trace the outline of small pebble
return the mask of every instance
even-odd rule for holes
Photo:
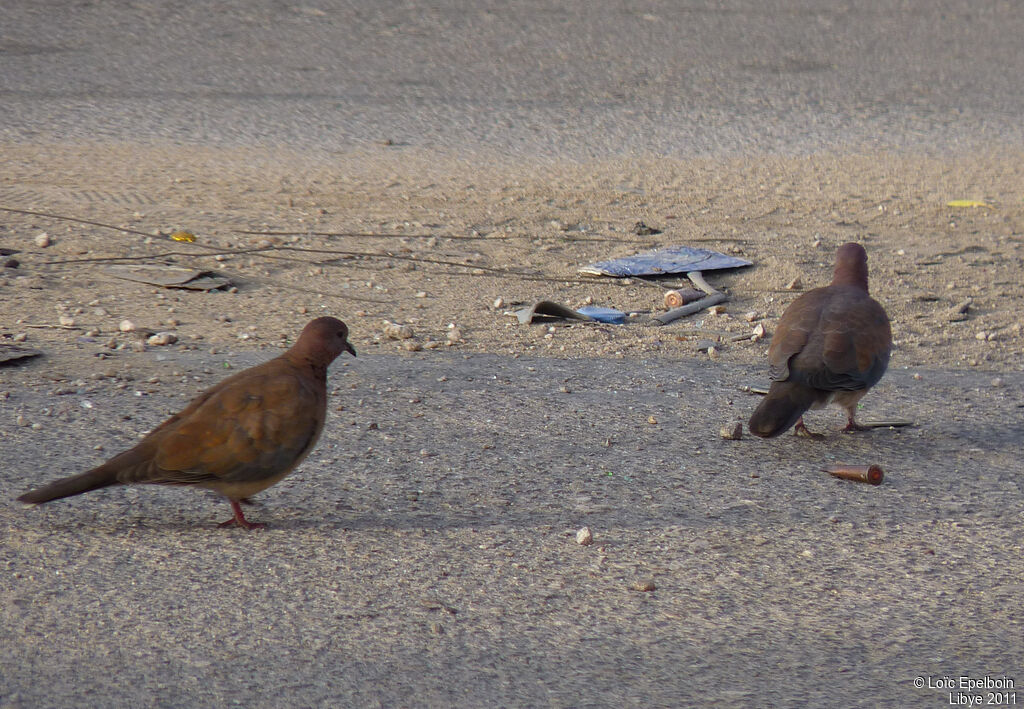
[[[576,532],[576,543],[583,546],[587,546],[593,544],[593,535],[589,527],[583,527]]]
[[[122,332],[133,332],[136,328],[135,324],[130,320],[126,319],[119,322],[119,330]]]
[[[155,346],[162,346],[172,344],[178,341],[178,338],[176,334],[169,332],[159,332],[147,338],[147,344]]]
[[[1004,383],[1003,378],[996,377],[991,380],[991,387],[1002,387]]]
[[[759,314],[755,311],[749,311],[744,315],[744,319],[748,322],[754,322],[759,319]]]
[[[655,416],[651,415],[647,418],[647,423],[651,425],[656,425],[658,422]]]
[[[422,345],[415,341],[410,339],[402,342],[402,347],[407,351],[413,352],[420,351],[423,349]]]
[[[41,248],[47,248],[52,244],[52,240],[49,234],[44,231],[36,236],[34,241],[36,245]]]
[[[454,327],[449,329],[447,333],[447,339],[449,343],[456,343],[462,341],[462,334],[460,328]]]
[[[633,582],[631,586],[632,590],[643,592],[651,592],[657,589],[655,582],[651,579],[641,579]]]
[[[716,305],[708,308],[708,312],[712,315],[717,316],[723,315],[726,311],[726,307],[723,305]]]
[[[720,435],[723,439],[730,440],[741,440],[742,438],[743,425],[741,421],[734,421],[720,427]]]
[[[802,288],[802,279],[798,276],[793,279],[785,286],[786,290],[798,290]]]
[[[27,340],[27,333],[21,332],[23,333],[18,333],[13,336],[12,340],[17,343],[24,342]]]
[[[74,318],[70,316],[65,316],[63,315],[59,317],[59,324],[67,327],[74,326],[75,322]]]
[[[500,309],[504,307],[505,303],[504,299],[502,297],[498,297],[493,301],[492,305],[493,309]]]
[[[8,258],[3,262],[3,266],[6,268],[16,269],[20,267],[20,262],[14,258]]]
[[[387,337],[391,339],[403,340],[412,338],[414,335],[413,329],[408,325],[386,322],[383,328],[383,334]]]

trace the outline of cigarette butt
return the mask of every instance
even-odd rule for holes
[[[874,485],[881,485],[884,475],[883,471],[878,465],[833,465],[825,468],[825,471],[838,478],[866,483]]]

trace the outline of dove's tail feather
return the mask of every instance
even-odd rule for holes
[[[117,473],[105,464],[80,474],[61,479],[37,489],[29,491],[17,498],[21,502],[28,504],[38,504],[79,494],[112,485],[119,484],[116,474]]]
[[[819,392],[806,386],[788,381],[772,382],[768,393],[751,416],[747,426],[752,434],[765,438],[777,436],[792,427],[800,418],[819,399]]]

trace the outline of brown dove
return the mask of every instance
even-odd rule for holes
[[[162,423],[137,444],[92,470],[59,480],[18,497],[19,502],[38,504],[113,485],[141,483],[206,487],[227,497],[235,516],[220,526],[235,524],[248,530],[265,526],[247,521],[238,503],[280,481],[297,466],[314,447],[323,428],[326,412],[326,378],[328,366],[343,352],[357,354],[348,340],[348,326],[333,317],[320,317],[307,324],[293,347],[274,359],[231,376],[198,396],[182,411]]]
[[[892,343],[889,320],[883,307],[868,294],[867,252],[858,243],[848,243],[838,248],[832,283],[828,286],[814,289],[797,298],[783,313],[771,342],[768,355],[772,383],[767,394],[750,418],[748,426],[751,433],[765,438],[776,436],[795,425],[795,433],[818,437],[807,430],[802,417],[808,409],[820,408],[831,402],[839,403],[848,412],[847,432],[864,429],[855,420],[855,407],[865,393],[881,379],[888,365]]]

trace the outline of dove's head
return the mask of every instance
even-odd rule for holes
[[[868,291],[867,255],[865,249],[859,244],[851,242],[841,245],[837,251],[832,285],[852,285],[860,287],[866,292]]]
[[[356,357],[356,351],[348,339],[349,330],[344,322],[332,317],[322,317],[310,321],[304,328],[298,339],[289,351],[292,356],[326,367],[344,351]]]

